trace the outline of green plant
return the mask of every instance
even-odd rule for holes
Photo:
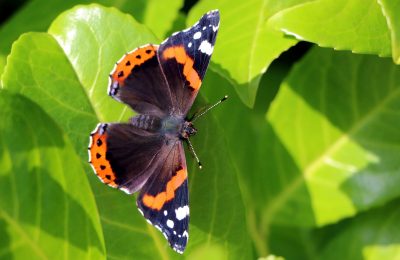
[[[135,258],[210,258],[215,259],[236,258],[253,259],[274,254],[289,259],[393,259],[399,257],[400,231],[396,222],[399,216],[400,148],[400,69],[400,43],[400,0],[284,0],[222,1],[200,0],[187,15],[179,12],[183,1],[101,1],[88,5],[89,1],[55,1],[33,0],[0,27],[0,170],[0,258]],[[189,26],[205,12],[217,8],[221,11],[221,25],[211,64],[194,107],[215,101],[227,93],[231,98],[197,123],[198,135],[192,140],[204,165],[202,173],[188,155],[191,217],[189,245],[183,257],[172,251],[160,233],[146,222],[136,209],[135,198],[100,184],[87,163],[88,135],[98,122],[126,121],[134,112],[107,96],[108,73],[123,53],[149,42],[158,43],[172,32]],[[283,53],[299,40],[314,43],[298,61]]]

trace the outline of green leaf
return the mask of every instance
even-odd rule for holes
[[[2,78],[3,88],[23,94],[36,102],[61,126],[64,131],[68,133],[70,139],[81,156],[86,156],[87,152],[84,147],[88,142],[87,133],[91,131],[97,120],[92,107],[91,107],[85,92],[75,72],[61,48],[53,37],[45,33],[29,33],[23,35],[14,45]]]
[[[380,205],[400,195],[396,185],[400,178],[398,170],[400,166],[396,156],[400,151],[400,137],[397,127],[400,121],[400,70],[388,59],[381,59],[371,56],[353,55],[347,52],[336,52],[326,49],[314,48],[293,70],[288,78],[282,85],[278,95],[272,105],[267,118],[298,170],[292,169],[295,178],[284,181],[286,187],[278,193],[277,198],[281,200],[272,217],[272,222],[290,225],[325,225],[356,214],[361,211]],[[313,215],[306,218],[311,203]],[[271,211],[271,205],[266,208],[265,214]],[[303,188],[306,184],[306,191],[301,191]],[[294,208],[297,215],[293,216]]]
[[[280,12],[270,19],[270,26],[280,30],[301,40],[309,41],[317,44],[323,47],[330,47],[339,50],[350,50],[356,53],[375,54],[382,56],[391,57],[391,43],[389,30],[381,9],[376,0],[318,0]]]
[[[289,0],[283,1],[261,0],[253,0],[249,2],[245,2],[237,0],[232,1],[224,0],[219,1],[209,0],[201,1],[191,10],[188,21],[188,26],[200,18],[203,13],[213,9],[219,9],[221,14],[221,22],[217,41],[212,59],[212,68],[220,74],[227,78],[235,88],[240,98],[247,106],[252,107],[254,104],[255,98],[261,77],[273,60],[277,58],[282,52],[286,50],[298,41],[285,37],[283,33],[275,30],[267,24],[267,20],[275,13],[290,7],[310,1],[311,0]]]
[[[386,18],[388,26],[389,29],[391,34],[392,52],[393,59],[395,63],[400,64],[400,21],[396,15],[396,14],[400,13],[400,1],[398,0],[378,0],[378,3],[381,5],[382,11]]]
[[[0,78],[2,74],[5,66],[6,64],[6,59],[5,55],[1,55],[0,53]],[[0,89],[1,87],[1,81],[0,83]]]
[[[398,205],[400,200],[395,200],[387,205],[372,211],[360,215],[353,219],[341,223],[336,227],[331,227],[324,231],[329,239],[319,256],[320,259],[372,259],[397,259],[400,255],[400,231],[398,221],[400,215],[400,211]],[[337,229],[332,232],[333,228]]]
[[[173,24],[179,17],[179,11],[183,5],[183,0],[171,0],[167,1],[163,0],[150,0],[145,2],[147,6],[143,13],[143,20],[138,21],[142,23],[149,27],[155,34],[159,39],[161,39],[170,36],[166,34],[172,29]],[[134,3],[138,1],[136,1],[128,1]],[[123,9],[127,12],[130,10]]]
[[[105,8],[94,4],[92,5],[75,7],[69,11],[62,14],[53,22],[49,29],[49,33],[54,36],[72,65],[100,121],[118,121],[126,118],[133,113],[128,111],[128,107],[114,100],[107,95],[107,89],[109,82],[108,76],[111,72],[115,63],[126,53],[139,46],[149,43],[157,43],[156,39],[150,31],[144,26],[135,21],[131,16],[124,14],[113,8]]]
[[[56,120],[69,136],[75,129],[83,136],[73,142],[78,149],[86,150],[89,132],[86,128],[94,129],[94,125],[91,121],[83,119],[79,113],[69,113],[70,103],[79,102],[78,107],[90,106],[92,112],[87,112],[94,117],[94,111],[99,118],[93,120],[122,121],[128,115],[126,106],[116,106],[118,102],[107,96],[107,87],[108,75],[115,62],[128,50],[150,41],[155,37],[131,18],[113,9],[91,5],[78,7],[61,15],[51,26],[49,31],[57,40],[46,34],[34,33],[24,36],[15,44],[10,59],[14,58],[14,62],[9,62],[6,70],[9,84],[18,84],[11,81],[19,81],[18,70],[12,70],[18,62],[19,49],[31,49],[35,54],[28,60],[37,60],[51,68],[56,68],[57,63],[69,63],[80,85],[79,92],[74,87],[62,88],[63,93],[57,94],[60,88],[57,84],[47,82],[46,88],[53,88],[55,97],[65,100],[65,107],[58,104],[47,105],[48,100],[34,96],[35,90],[41,88],[38,80],[31,82],[29,86],[33,91],[23,93],[37,102]],[[198,151],[206,168],[201,173],[189,158],[191,215],[190,238],[185,255],[196,257],[202,257],[215,253],[232,258],[238,256],[249,257],[251,253],[250,241],[247,236],[244,207],[232,158],[224,152],[226,148],[224,139],[220,139],[218,122],[211,118],[207,124],[199,124],[198,128],[203,130],[193,144],[204,148],[204,152]],[[147,224],[136,208],[134,197],[105,186],[98,181],[91,168],[87,167],[101,217],[108,258],[141,257],[160,259],[175,258],[179,256],[169,246],[163,235],[153,227]],[[45,73],[36,73],[35,70],[41,66],[35,65],[26,70],[23,78],[45,78],[50,81],[54,78],[64,79],[65,72],[70,76],[67,67],[52,70],[57,71],[49,80]],[[52,50],[51,46],[56,46],[58,41],[62,51],[53,53],[45,50]],[[79,121],[73,130],[69,129],[67,123],[73,120]],[[213,153],[221,154],[217,161]],[[81,155],[82,160],[87,160],[87,155]],[[42,44],[33,44],[29,41],[38,41]],[[63,59],[58,58],[63,53]],[[95,87],[91,93],[91,87]]]
[[[58,0],[49,1],[45,0],[31,0],[18,11],[11,19],[7,20],[5,24],[0,27],[0,54],[5,56],[9,54],[13,42],[23,33],[33,31],[39,31],[43,32],[47,30],[52,21],[62,12],[69,9],[78,4],[88,4],[93,2],[89,0],[68,0],[70,1]],[[171,29],[174,21],[178,16],[178,11],[182,6],[184,0],[169,0],[168,2],[161,0],[152,0],[148,1],[142,0],[130,1],[108,0],[98,0],[97,3],[107,6],[113,6],[124,12],[132,14],[138,21],[147,25],[160,38],[164,37],[167,31]],[[0,61],[0,73],[3,67]]]
[[[57,125],[35,104],[24,97],[0,90],[0,165],[1,169],[0,176],[0,247],[0,258],[9,256],[18,259],[69,259],[73,257],[81,258],[105,259],[104,243],[98,215],[94,199],[79,160],[74,151],[73,147]]]
[[[290,156],[266,120],[265,115],[265,107],[257,105],[255,109],[250,109],[243,104],[229,83],[216,73],[208,71],[200,93],[205,94],[211,103],[228,94],[230,99],[211,111],[221,122],[220,138],[225,138],[228,144],[226,151],[232,158],[238,178],[242,195],[245,202],[247,227],[259,257],[264,257],[270,254],[268,230],[264,230],[260,222],[260,217],[266,208],[280,208],[282,200],[277,195],[282,190],[286,189],[286,181],[296,177],[297,168]],[[261,82],[261,86],[268,84],[272,87],[280,82],[280,78],[286,73],[282,69],[272,65],[271,72]],[[312,217],[311,209],[306,213],[310,207],[302,203],[302,212],[297,212],[293,217],[301,219]],[[265,98],[272,93],[264,93],[260,91],[261,97]],[[299,200],[307,200],[307,196],[298,196]],[[304,184],[301,191],[305,190]],[[265,105],[264,100],[261,104]]]
[[[264,112],[266,108],[258,105],[256,111],[245,108],[231,90],[228,83],[209,71],[201,91],[212,101],[225,94],[231,95],[227,102],[210,112],[223,119],[221,136],[225,137],[229,145],[228,151],[235,162],[246,207],[249,232],[259,256],[265,256],[271,253],[284,256],[289,259],[298,257],[315,258],[320,249],[311,240],[315,235],[307,228],[328,224],[380,205],[398,196],[399,192],[395,186],[399,178],[398,169],[399,165],[395,157],[399,148],[400,135],[392,129],[399,121],[395,106],[400,77],[398,69],[387,59],[380,59],[369,56],[358,56],[316,48],[297,65],[283,85],[266,118]],[[262,80],[261,85],[279,82],[279,77],[273,80],[272,75],[285,75],[285,72],[273,65],[271,72]],[[381,106],[385,98],[394,96],[388,116],[385,110],[375,115],[372,111]],[[365,116],[371,120],[358,130],[349,134],[348,129],[360,124]],[[350,112],[355,100],[358,107],[359,117],[352,117]],[[347,148],[354,143],[363,149],[356,151]],[[266,99],[271,93],[261,93],[259,100]],[[334,168],[346,165],[354,166],[349,173],[346,168]],[[360,166],[360,156],[366,167]],[[343,164],[331,165],[334,160]],[[324,163],[324,159],[328,159],[328,163]],[[373,141],[369,144],[368,139]]]

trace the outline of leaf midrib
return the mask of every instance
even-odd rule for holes
[[[395,98],[400,96],[400,88],[398,88],[393,91],[389,93],[387,97],[382,100],[382,102],[378,103],[377,106],[359,120],[346,132],[339,138],[324,152],[319,157],[314,160],[304,169],[303,174],[301,174],[296,178],[284,189],[271,202],[264,210],[262,220],[262,226],[267,238],[269,226],[272,222],[275,215],[278,211],[305,180],[306,179],[310,179],[315,171],[324,161],[324,159],[335,152],[353,136],[361,129],[371,120],[384,109],[386,104],[393,100]]]

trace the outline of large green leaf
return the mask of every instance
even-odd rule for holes
[[[368,56],[355,56],[345,52],[340,53],[328,50],[316,48],[296,67],[284,83],[266,118],[264,112],[266,108],[258,105],[256,110],[250,110],[241,105],[235,94],[230,91],[229,84],[216,75],[209,72],[203,84],[217,87],[201,89],[212,101],[227,93],[232,95],[230,99],[212,112],[224,120],[222,125],[223,133],[229,144],[229,152],[234,160],[240,178],[241,188],[246,204],[248,227],[259,257],[272,253],[285,256],[289,259],[296,259],[295,255],[313,259],[320,249],[310,240],[314,235],[309,228],[335,222],[386,202],[400,195],[395,186],[399,178],[399,164],[395,158],[399,148],[400,137],[393,127],[399,123],[398,102],[400,91],[400,71],[387,59],[381,59]],[[266,79],[261,82],[262,86],[275,80]],[[350,113],[357,106],[357,117]],[[274,74],[285,73],[274,69]],[[294,250],[292,255],[286,250]]]
[[[64,54],[63,62],[70,60],[70,66],[80,85],[79,91],[65,87],[61,96],[57,94],[57,85],[47,87],[54,89],[54,95],[59,98],[72,96],[76,99],[72,102],[66,97],[66,107],[56,103],[49,106],[46,99],[36,97],[33,91],[23,93],[38,102],[62,127],[69,136],[75,130],[83,136],[73,144],[79,149],[86,150],[89,129],[94,127],[92,121],[85,120],[79,113],[69,113],[69,108],[74,102],[78,102],[80,107],[89,106],[92,112],[86,112],[94,117],[95,112],[99,120],[116,121],[123,120],[128,114],[125,106],[115,106],[119,103],[107,96],[108,75],[115,61],[128,50],[153,40],[154,36],[131,18],[113,9],[92,5],[73,8],[59,17],[51,26],[49,31],[57,40],[46,34],[34,33],[25,36],[18,41],[12,51],[10,59],[16,61],[7,63],[6,73],[8,85],[19,79],[15,76],[19,70],[13,70],[20,54],[19,49],[35,49],[31,41],[42,41],[42,48],[46,50],[59,42],[57,56],[45,51],[36,51],[34,58],[53,65],[59,55]],[[249,241],[247,235],[243,202],[235,174],[234,162],[229,155],[223,152],[227,149],[224,140],[219,138],[220,127],[214,118],[213,124],[199,124],[198,128],[203,130],[195,142],[196,146],[204,146],[204,151],[211,150],[210,154],[199,152],[205,166],[204,172],[200,172],[189,160],[191,215],[190,240],[185,255],[196,257],[203,257],[214,252],[230,258],[238,256],[249,257],[251,253]],[[166,240],[155,228],[147,224],[136,209],[134,197],[105,186],[99,182],[94,174],[90,173],[90,178],[100,212],[105,238],[107,253],[110,258],[140,257],[155,258],[174,258],[179,256],[168,247]],[[47,79],[46,73],[35,73],[36,65],[26,72],[25,78],[34,78],[33,74],[42,80]],[[57,71],[51,78],[64,78],[68,71],[66,67]],[[79,121],[73,130],[66,127],[66,123],[72,120]],[[30,86],[33,89],[41,88],[36,79]],[[216,160],[214,153],[223,155]],[[93,46],[88,46],[88,42],[94,42]],[[88,159],[84,154],[82,160]],[[24,38],[32,38],[30,42]]]
[[[335,52],[331,50],[315,48],[293,70],[289,77],[282,85],[279,93],[268,113],[268,120],[298,169],[293,173],[298,177],[284,182],[286,187],[278,193],[277,199],[281,199],[280,210],[275,210],[274,222],[301,225],[322,225],[333,222],[386,202],[400,195],[400,191],[395,187],[400,178],[399,170],[400,164],[396,157],[400,150],[400,136],[397,130],[400,120],[400,70],[388,59],[380,59],[372,56],[352,55],[347,52]],[[302,218],[292,217],[294,208],[299,216],[305,212],[309,213],[308,205],[312,206],[313,218]],[[298,200],[304,192],[299,188],[305,185],[309,194],[309,200]],[[269,205],[266,210],[266,217],[271,210]],[[306,209],[301,205],[307,205]]]
[[[338,225],[329,227],[323,231],[324,235],[328,238],[324,247],[319,254],[319,259],[352,259],[356,260],[360,259],[399,259],[400,255],[400,231],[398,221],[400,215],[399,200],[395,200],[385,206],[360,215],[355,218],[343,222]]]
[[[262,74],[266,71],[271,62],[279,56],[284,51],[297,42],[296,40],[285,37],[283,33],[279,32],[268,26],[267,21],[273,14],[290,7],[310,1],[311,0],[287,0],[283,1],[263,0],[242,1],[236,0],[232,1],[224,0],[217,1],[213,0],[202,0],[191,10],[187,25],[191,24],[195,21],[204,13],[213,9],[219,9],[221,13],[221,23],[215,48],[212,60],[213,64],[212,68],[229,80],[235,88],[240,98],[247,106],[252,107],[254,103],[256,94]]]
[[[76,155],[73,147],[61,130],[42,109],[29,100],[19,95],[10,94],[2,89],[0,95],[0,199],[0,258],[13,257],[17,259],[59,259],[82,258],[105,259],[104,243],[98,214],[94,199],[79,159]]]
[[[225,138],[228,143],[227,151],[234,160],[235,170],[239,176],[240,187],[245,203],[247,215],[246,219],[249,232],[257,252],[257,256],[266,256],[271,252],[269,242],[269,230],[262,229],[260,222],[264,211],[268,208],[268,215],[274,216],[274,211],[284,206],[291,208],[281,196],[277,196],[280,191],[293,188],[286,185],[290,180],[296,178],[298,170],[290,155],[284,147],[265,118],[266,105],[264,100],[272,93],[266,92],[260,92],[259,98],[262,99],[262,105],[257,104],[256,109],[250,109],[242,103],[230,84],[216,73],[209,71],[205,79],[201,92],[207,96],[210,103],[227,94],[231,97],[224,104],[214,109],[211,113],[221,120],[221,129],[220,138]],[[276,86],[286,71],[273,65],[270,70],[275,73],[269,73],[261,82],[261,87],[268,83],[271,87]],[[292,217],[298,221],[305,219],[312,219],[313,215],[310,204],[303,203],[301,212],[292,213]],[[296,198],[300,201],[309,202],[309,195],[304,184],[298,187],[299,191]],[[300,258],[300,252],[293,251]]]
[[[10,51],[11,45],[22,33],[32,31],[46,31],[53,20],[62,12],[69,9],[78,4],[88,4],[94,2],[87,0],[71,0],[67,1],[61,0],[54,0],[50,1],[44,0],[33,0],[29,2],[0,28],[0,54],[6,56]],[[106,6],[112,6],[116,7],[122,11],[132,14],[137,20],[147,25],[160,38],[164,37],[167,31],[169,31],[178,15],[178,11],[183,4],[183,0],[169,0],[168,2],[161,0],[152,0],[148,1],[142,0],[130,1],[108,0],[98,0],[97,2]],[[0,76],[3,69],[4,65],[0,62]]]
[[[397,15],[400,13],[400,1],[398,0],[377,0],[380,5],[381,5],[383,14],[385,15],[389,29],[391,34],[392,52],[393,60],[398,64],[400,64],[400,20]]]
[[[127,117],[131,112],[127,110],[127,106],[122,105],[106,95],[109,82],[108,76],[113,68],[115,63],[127,52],[137,47],[151,42],[157,43],[156,39],[150,31],[144,26],[135,21],[131,16],[124,14],[113,8],[105,8],[98,5],[90,5],[88,6],[78,6],[59,16],[51,25],[49,29],[49,33],[54,36],[72,65],[100,121],[117,121]],[[123,110],[124,116],[120,115]]]
[[[29,33],[22,36],[14,45],[2,78],[3,88],[20,93],[35,101],[68,133],[71,140],[79,154],[83,156],[87,154],[83,146],[87,142],[87,132],[91,131],[97,120],[83,88],[82,89],[81,84],[63,51],[52,36],[45,33]],[[81,124],[83,120],[87,124]]]
[[[356,53],[376,54],[380,56],[391,57],[392,50],[389,30],[381,9],[376,0],[318,0],[280,12],[270,19],[270,26],[279,29],[288,34],[294,36],[298,39],[313,42],[323,47],[330,47],[339,50],[350,50]]]

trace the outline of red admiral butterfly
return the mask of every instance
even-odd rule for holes
[[[193,27],[173,34],[159,45],[150,44],[140,47],[125,55],[116,65],[111,75],[108,93],[113,98],[126,104],[139,113],[127,123],[115,123],[99,124],[91,134],[89,146],[89,161],[100,180],[109,186],[120,189],[129,194],[140,191],[136,201],[138,209],[148,221],[162,232],[173,249],[182,254],[187,244],[189,216],[187,170],[184,150],[182,141],[187,141],[191,150],[197,158],[188,138],[195,134],[196,130],[187,114],[196,97],[205,74],[213,51],[219,26],[219,10],[207,12]]]

